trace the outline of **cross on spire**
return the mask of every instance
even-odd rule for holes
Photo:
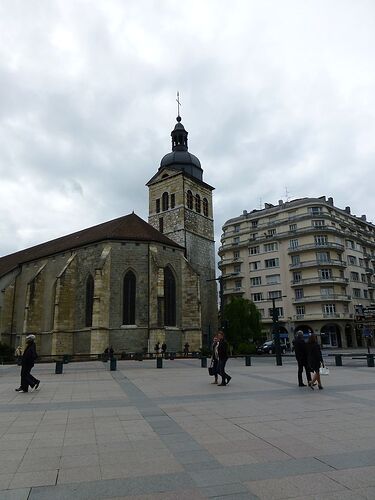
[[[181,104],[179,98],[180,98],[179,93],[179,91],[177,91],[177,97],[176,101],[178,105],[178,117],[180,117],[180,108]]]

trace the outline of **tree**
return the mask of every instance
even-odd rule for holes
[[[225,333],[228,342],[235,348],[241,343],[253,341],[262,336],[261,315],[254,303],[246,299],[233,297],[230,303],[224,306],[224,315],[227,326]]]

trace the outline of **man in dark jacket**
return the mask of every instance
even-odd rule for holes
[[[231,378],[225,371],[225,366],[229,356],[229,347],[224,337],[224,333],[220,331],[218,334],[218,339],[219,341],[217,349],[218,355],[218,372],[222,379],[220,386],[226,386],[230,382]]]
[[[35,335],[30,334],[26,338],[26,347],[22,356],[21,381],[21,386],[15,390],[18,392],[28,392],[29,385],[32,388],[38,389],[40,381],[31,375],[31,370],[37,357],[35,342]]]
[[[294,347],[295,355],[298,365],[298,386],[302,387],[307,385],[303,383],[302,374],[304,368],[305,370],[308,383],[311,381],[311,375],[307,360],[307,347],[303,337],[303,331],[299,330],[295,339],[293,342]]]

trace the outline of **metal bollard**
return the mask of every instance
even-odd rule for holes
[[[207,368],[207,357],[201,357],[201,367],[203,368]]]
[[[55,372],[55,374],[62,374],[63,372],[63,361],[56,361]]]
[[[251,357],[250,355],[246,355],[245,358],[245,365],[247,366],[251,366]]]
[[[375,366],[374,363],[374,355],[372,354],[367,354],[367,366],[369,367],[373,367]]]
[[[336,354],[335,356],[335,360],[336,366],[342,366],[342,355],[340,354]]]
[[[157,357],[156,360],[157,361],[156,366],[158,368],[163,368],[163,358],[161,357]]]
[[[116,371],[117,369],[117,358],[114,358],[114,357],[110,359],[110,371]]]

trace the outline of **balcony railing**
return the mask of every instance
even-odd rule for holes
[[[299,280],[294,280],[291,282],[291,286],[298,286],[314,284],[322,284],[335,283],[346,284],[349,282],[349,278],[339,277],[333,277],[327,278],[316,277],[312,278],[308,278]]]
[[[344,318],[348,316],[349,316],[349,314],[343,313],[338,313],[334,312],[330,313],[326,313],[320,312],[322,313],[301,314],[294,315],[293,318],[294,321],[303,321],[318,320],[332,318]]]
[[[340,251],[344,251],[344,245],[332,242],[327,242],[323,244],[318,244],[316,243],[300,245],[296,247],[288,247],[288,253],[300,253],[298,252],[314,249],[312,250],[323,249],[328,249],[326,248],[335,249]]]
[[[344,261],[336,259],[330,259],[325,261],[317,260],[305,261],[298,263],[294,264],[290,264],[289,268],[292,269],[296,269],[306,267],[327,267],[332,266],[347,267],[347,265]]]
[[[321,302],[344,301],[344,302],[351,301],[351,297],[350,295],[342,294],[317,294],[319,295],[308,296],[297,298],[295,298],[291,301],[294,303],[300,303]]]

